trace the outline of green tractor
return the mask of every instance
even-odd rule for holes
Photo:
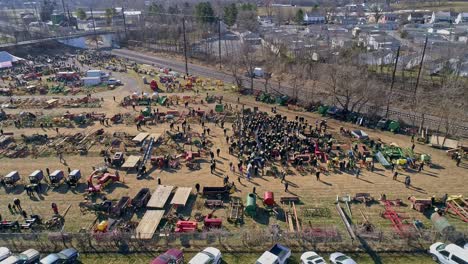
[[[87,119],[85,115],[84,114],[80,114],[78,115],[77,115],[73,117],[73,122],[74,120],[75,124],[80,126],[81,125],[85,125],[87,123]]]
[[[144,108],[141,112],[144,117],[149,117],[151,114],[151,108],[152,107],[148,106]]]

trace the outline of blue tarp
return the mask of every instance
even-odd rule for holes
[[[390,167],[391,165],[385,158],[381,152],[379,150],[375,156],[376,158],[379,162],[380,163],[385,167]]]

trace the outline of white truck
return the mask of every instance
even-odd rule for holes
[[[220,250],[216,248],[212,247],[207,247],[202,251],[196,254],[188,263],[189,264],[220,264],[222,260],[222,255]]]
[[[96,86],[100,84],[101,84],[101,78],[99,77],[82,77],[81,80],[84,86],[88,86],[86,87],[92,86]]]
[[[291,255],[291,250],[288,248],[280,244],[275,244],[269,251],[265,251],[261,256],[258,260],[257,258],[256,264],[286,264]]]

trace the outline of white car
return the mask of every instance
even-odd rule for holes
[[[433,260],[437,263],[448,264],[464,264],[468,263],[468,251],[454,244],[446,244],[438,242],[431,245],[429,251],[431,255]]]
[[[354,260],[344,254],[339,252],[335,252],[330,255],[330,262],[334,264],[357,264]]]
[[[112,79],[112,78],[108,80],[107,83],[109,85],[120,85],[123,83],[119,80],[115,79]]]
[[[222,256],[220,250],[217,249],[213,247],[207,247],[202,251],[196,254],[188,263],[189,264],[217,264],[221,263]]]
[[[8,258],[11,254],[11,252],[8,248],[4,247],[0,247],[0,261],[1,261]]]
[[[326,264],[325,260],[315,252],[311,251],[310,251],[303,253],[300,258],[302,264]]]

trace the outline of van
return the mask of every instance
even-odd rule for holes
[[[447,264],[468,264],[468,251],[454,244],[446,244],[438,242],[430,246],[429,253],[431,254],[432,258],[436,263]]]
[[[0,261],[7,259],[10,255],[11,257],[11,252],[8,248],[4,247],[0,247]]]
[[[4,260],[0,262],[0,264],[20,264],[24,262],[17,256],[10,256]]]
[[[37,250],[33,249],[28,249],[17,256],[23,261],[24,261],[23,263],[27,264],[34,263],[38,262],[40,259],[40,254]]]

